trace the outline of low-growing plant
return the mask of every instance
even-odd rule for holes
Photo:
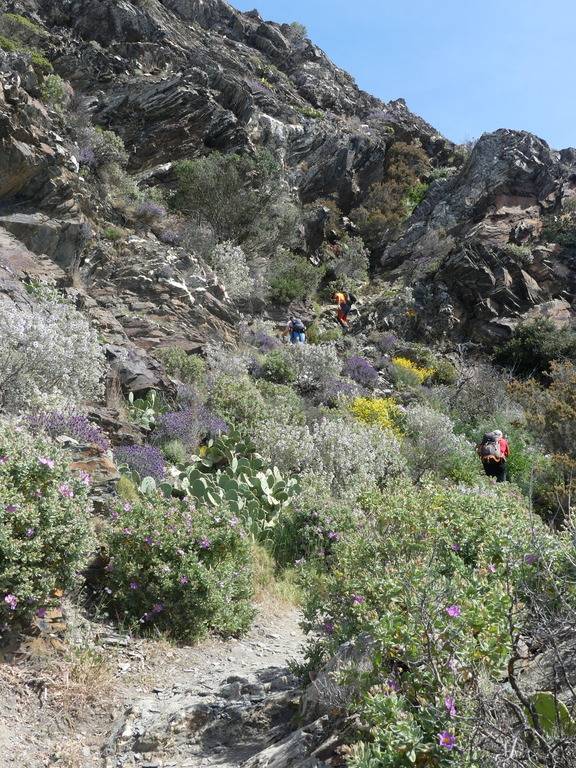
[[[164,477],[166,470],[166,466],[163,455],[159,448],[149,445],[130,445],[128,446],[118,446],[114,452],[116,460],[122,470],[124,466],[129,470],[136,473],[142,478],[150,477],[159,481]]]
[[[400,426],[402,422],[402,414],[399,406],[396,400],[390,397],[381,398],[357,397],[349,403],[349,409],[353,416],[360,421],[366,424],[379,427],[386,430],[391,430],[397,434],[401,433]]]
[[[238,429],[248,433],[265,417],[266,409],[264,400],[255,383],[246,374],[235,377],[226,375],[218,378],[215,382],[210,393],[209,403],[214,412],[222,418],[225,422]]]
[[[115,242],[120,241],[123,237],[123,231],[117,227],[113,226],[109,226],[104,228],[103,232],[103,236],[108,240]]]
[[[80,473],[75,474],[70,471],[66,455],[44,436],[33,437],[22,428],[0,423],[0,620],[3,625],[27,624],[34,616],[43,617],[48,609],[56,605],[63,590],[68,589],[75,583],[77,571],[85,561],[89,551],[87,486],[89,477]]]
[[[445,358],[435,360],[432,366],[433,370],[430,379],[430,383],[442,385],[454,385],[458,379],[458,370],[455,365]]]
[[[49,74],[44,78],[40,88],[42,97],[45,102],[54,108],[60,110],[65,106],[68,96],[64,80],[59,76],[55,74]]]
[[[169,411],[157,416],[151,438],[154,443],[162,446],[175,440],[179,441],[188,448],[196,448],[206,437],[217,437],[228,432],[228,427],[225,421],[218,417],[198,400],[184,409],[177,411]]]
[[[142,632],[164,632],[175,640],[188,642],[198,640],[211,630],[225,636],[240,634],[249,626],[253,613],[250,601],[252,589],[249,561],[249,545],[237,520],[219,509],[217,515],[206,507],[152,496],[133,503],[119,504],[112,512],[107,540],[107,550],[110,560],[105,570],[105,586],[103,597],[113,616],[123,623],[129,622]]]
[[[368,389],[372,389],[378,384],[379,378],[378,372],[370,362],[361,356],[356,355],[347,359],[343,368],[343,374],[349,377],[357,383]]]
[[[400,381],[407,384],[422,384],[432,376],[434,372],[434,368],[423,367],[415,363],[407,357],[394,357],[392,361],[394,370]]]
[[[242,248],[230,241],[226,241],[217,245],[207,258],[207,260],[225,287],[228,294],[232,300],[247,299],[252,295],[255,283],[252,277],[246,254]]]
[[[34,434],[42,432],[53,438],[65,435],[81,443],[95,445],[104,451],[110,449],[110,441],[101,428],[91,423],[85,416],[75,413],[63,413],[55,411],[52,412],[39,412],[26,417],[27,428]]]
[[[259,364],[259,376],[271,382],[281,384],[288,384],[294,382],[296,378],[296,371],[294,366],[282,349],[268,353]]]
[[[183,349],[179,347],[165,347],[155,350],[154,354],[163,364],[168,374],[180,380],[185,384],[196,385],[202,383],[206,372],[206,362],[198,355],[193,355],[189,354]]]
[[[305,416],[302,398],[298,394],[292,387],[263,380],[256,381],[256,387],[264,399],[267,417],[285,425],[297,425],[302,426],[305,422]]]
[[[282,472],[289,473],[300,472],[310,465],[314,451],[314,443],[309,428],[305,425],[286,424],[272,419],[267,419],[256,428],[252,436],[258,451],[266,461],[273,465],[278,466]]]
[[[339,376],[342,368],[342,364],[333,344],[307,345],[298,344],[290,346],[287,353],[296,371],[296,384],[302,391],[310,391],[321,390],[327,382]]]

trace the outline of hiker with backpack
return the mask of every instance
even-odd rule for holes
[[[349,330],[348,315],[352,307],[357,301],[356,297],[351,292],[339,291],[335,291],[332,295],[332,300],[338,305],[337,320],[341,327],[345,330]]]
[[[303,322],[300,318],[291,318],[287,324],[286,328],[283,334],[285,336],[289,336],[292,344],[302,343],[303,345],[306,341],[306,328]]]
[[[485,434],[477,448],[477,452],[482,462],[486,475],[491,478],[495,478],[497,483],[505,482],[507,478],[506,475],[507,461],[510,451],[508,442],[499,429]]]

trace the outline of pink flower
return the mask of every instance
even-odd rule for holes
[[[230,526],[232,527],[236,527],[239,523],[239,519],[236,517],[232,517],[229,521]]]
[[[456,552],[460,552],[461,550],[461,545],[457,543],[455,543],[451,545],[451,547],[452,551]]]
[[[337,541],[340,539],[340,535],[338,532],[334,531],[329,531],[327,535],[329,540],[333,541]]]
[[[0,465],[6,464],[8,460],[8,456],[6,455],[0,455]]]
[[[16,610],[16,608],[18,604],[18,599],[15,595],[11,594],[7,594],[4,598],[4,601],[7,605],[12,611]]]
[[[39,457],[38,459],[38,463],[43,466],[47,467],[49,469],[53,469],[55,465],[55,461],[50,458],[46,457]]]
[[[80,482],[87,486],[91,486],[91,475],[88,473],[84,471],[80,471],[79,476]]]
[[[58,490],[61,496],[65,498],[74,498],[74,492],[68,483],[63,483],[58,486]]]
[[[446,613],[451,617],[455,618],[461,616],[462,612],[461,607],[458,605],[454,604],[446,608]]]
[[[446,697],[444,702],[446,710],[451,718],[456,717],[455,699],[451,696]]]
[[[189,584],[189,578],[186,576],[184,575],[179,577],[179,582],[181,585],[185,585]]]
[[[199,541],[199,545],[201,549],[208,549],[212,546],[211,542],[208,538],[204,537]]]
[[[451,750],[456,746],[456,739],[455,735],[448,731],[444,731],[438,734],[439,745],[444,748]]]
[[[364,603],[365,603],[365,597],[361,595],[355,595],[352,597],[352,601],[353,605],[360,605]]]
[[[123,511],[128,512],[132,511],[132,504],[131,504],[127,502],[123,505]]]
[[[11,514],[16,512],[19,508],[19,506],[15,504],[10,504],[5,506],[5,512]]]
[[[497,570],[495,565],[493,564],[489,564],[488,566],[488,570],[490,573],[495,574]]]

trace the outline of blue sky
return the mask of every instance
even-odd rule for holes
[[[299,21],[307,26],[310,36],[337,64],[351,73],[362,88],[385,100],[404,97],[411,109],[426,119],[449,138],[459,142],[478,137],[481,133],[503,127],[528,130],[544,138],[556,149],[576,145],[576,100],[574,92],[576,17],[576,2],[572,0],[413,0],[401,2],[393,0],[231,0],[242,11],[257,7],[264,19],[282,22]]]

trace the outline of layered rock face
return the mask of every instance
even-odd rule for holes
[[[542,236],[545,222],[553,218],[576,192],[576,156],[573,150],[555,152],[543,141],[528,133],[504,130],[480,138],[461,171],[448,180],[435,183],[398,240],[384,248],[381,258],[384,269],[394,277],[403,276],[413,285],[421,331],[433,338],[447,333],[461,339],[470,338],[481,341],[504,339],[520,319],[546,316],[563,325],[572,321],[576,291],[576,263],[573,250],[549,243]]]
[[[23,14],[37,26],[41,49],[75,92],[68,113],[74,121],[81,116],[121,136],[129,153],[128,169],[139,184],[173,185],[172,163],[214,151],[251,153],[265,147],[280,161],[286,189],[303,204],[317,207],[330,198],[345,215],[365,201],[373,185],[386,181],[386,158],[392,142],[421,145],[435,168],[448,165],[458,172],[447,180],[434,182],[425,198],[391,244],[389,235],[376,256],[386,276],[414,289],[417,333],[429,338],[474,339],[484,343],[505,337],[523,316],[546,315],[563,324],[573,319],[574,275],[572,252],[541,240],[543,218],[553,215],[575,190],[576,152],[554,152],[534,135],[503,130],[481,138],[465,165],[458,168],[453,145],[398,100],[386,104],[358,89],[351,77],[337,67],[297,27],[266,22],[256,12],[242,13],[220,0],[9,0],[0,10]],[[110,343],[147,351],[172,342],[194,351],[213,338],[233,339],[238,313],[208,266],[194,253],[159,242],[150,231],[137,233],[116,246],[92,236],[110,221],[110,207],[84,178],[69,123],[42,103],[40,82],[26,53],[0,51],[0,226],[32,253],[52,259],[87,297],[86,304]],[[309,211],[304,226],[305,249],[310,255],[326,237],[321,218]],[[388,310],[376,304],[377,325],[389,323]]]

